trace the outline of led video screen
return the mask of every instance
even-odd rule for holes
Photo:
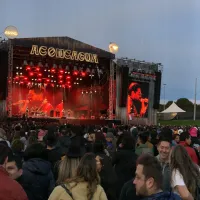
[[[129,81],[128,90],[127,107],[127,111],[129,120],[131,120],[134,118],[147,118],[148,116],[149,95],[149,83],[145,82],[143,82]]]

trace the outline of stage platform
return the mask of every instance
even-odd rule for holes
[[[100,125],[104,126],[110,124],[110,123],[114,123],[116,125],[120,125],[121,123],[121,121],[120,120],[116,120],[100,119],[83,119],[69,118],[71,119],[63,118],[50,117],[46,118],[42,117],[33,118],[31,117],[27,119],[32,121],[39,122],[58,122],[63,125],[63,124],[67,124],[82,125]],[[11,117],[13,118],[9,118],[9,120],[14,121],[20,121],[25,119],[17,117]]]

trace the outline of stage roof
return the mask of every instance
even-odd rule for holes
[[[32,45],[44,46],[57,48],[64,49],[68,49],[70,50],[86,52],[96,54],[98,55],[98,57],[110,59],[114,59],[115,57],[115,55],[111,53],[101,49],[95,47],[77,40],[67,37],[38,37],[34,38],[18,38],[13,40],[13,45],[16,46],[21,46],[31,48]]]

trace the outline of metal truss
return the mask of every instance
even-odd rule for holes
[[[114,75],[115,71],[114,66],[115,66],[113,60],[111,60],[110,63],[110,70],[109,85],[109,119],[112,120],[113,118],[113,110],[114,104],[113,106],[114,96]]]
[[[12,117],[12,101],[13,87],[13,83],[12,85],[13,79],[13,47],[12,40],[9,40],[8,43],[9,47],[8,45],[8,78],[7,82],[8,80],[7,101],[7,107],[8,117]]]

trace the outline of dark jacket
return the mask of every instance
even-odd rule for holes
[[[131,150],[120,150],[114,154],[112,159],[112,163],[114,167],[115,171],[116,175],[117,173],[118,181],[117,187],[118,197],[119,197],[121,190],[124,184],[128,181],[133,178],[133,174],[135,173],[136,167],[136,161],[137,157],[135,153]]]
[[[180,196],[178,196],[178,195],[171,192],[162,192],[158,193],[154,195],[152,195],[148,197],[141,199],[144,200],[181,200]]]
[[[32,158],[25,162],[23,166],[23,173],[22,178],[20,181],[22,185],[28,196],[29,200],[47,200],[49,196],[53,190],[55,186],[55,183],[51,169],[51,165],[49,162],[39,158]]]
[[[9,175],[3,167],[0,167],[0,199],[3,200],[28,200],[27,196],[25,192],[20,185],[20,184],[10,178]]]
[[[124,184],[123,188],[122,188],[119,200],[139,200],[141,199],[137,196],[136,195],[136,189],[134,183],[133,185],[133,180],[132,180],[128,181],[128,182]]]
[[[116,191],[117,183],[118,185],[117,177],[114,170],[112,166],[111,158],[109,157],[104,153],[96,153],[96,155],[100,156],[102,159],[102,169],[100,173],[99,172],[101,182],[101,186],[102,186],[106,194],[108,199],[111,200],[116,200],[117,198]]]

